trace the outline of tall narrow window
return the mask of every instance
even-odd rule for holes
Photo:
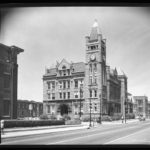
[[[97,97],[97,90],[95,90],[95,97]]]
[[[97,76],[95,74],[94,79],[94,83],[97,84]]]
[[[52,94],[48,93],[48,99],[51,99],[51,95]]]
[[[68,89],[70,89],[70,81],[68,81]]]
[[[52,98],[54,101],[55,97],[55,93],[52,93]]]
[[[76,92],[74,94],[76,99],[77,97],[78,99],[78,92]]]
[[[62,89],[62,81],[60,81],[59,84],[59,89]]]
[[[66,70],[63,70],[63,76],[66,76]]]
[[[10,116],[10,101],[6,100],[3,102],[4,107],[3,105],[3,110],[4,108],[3,114],[5,116]]]
[[[89,71],[92,72],[92,64],[90,64],[89,67]]]
[[[89,79],[89,83],[91,86],[92,82],[92,76],[90,76]]]
[[[5,75],[4,78],[4,88],[9,88],[10,86],[10,76],[9,75]]]
[[[61,100],[62,98],[62,93],[59,93],[60,97]]]
[[[47,105],[47,113],[50,113],[50,105]]]
[[[92,97],[92,90],[89,90],[90,94],[90,97]]]
[[[94,67],[94,72],[98,71],[97,70],[97,64],[95,62]]]
[[[66,99],[66,93],[63,93],[63,98]]]
[[[66,86],[66,81],[63,81],[63,87],[65,90]]]
[[[48,89],[51,89],[51,87],[50,84],[51,86],[50,82],[47,82]]]
[[[52,89],[55,89],[55,82],[52,82]]]
[[[95,103],[94,110],[96,113],[97,109],[97,104]]]
[[[75,80],[75,88],[78,88],[78,80]]]
[[[70,99],[70,92],[68,92],[68,99]]]

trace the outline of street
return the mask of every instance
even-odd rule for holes
[[[31,135],[19,137],[8,138],[2,139],[2,145],[38,145],[36,144],[45,145],[64,145],[62,144],[69,145],[86,145],[86,144],[90,145],[105,144],[103,145],[116,144],[150,144],[150,122],[148,119],[147,121],[130,123],[131,124],[113,124],[105,125],[107,124],[98,125],[97,127],[93,127],[90,129],[79,129],[71,131],[64,131],[52,133],[45,133],[38,135]]]

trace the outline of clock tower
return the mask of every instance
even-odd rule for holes
[[[99,28],[97,20],[95,20],[91,30],[90,36],[86,36],[86,60],[85,78],[85,96],[86,94],[85,103],[85,114],[89,114],[91,107],[91,112],[97,115],[98,116],[100,116],[100,112],[101,114],[105,114],[107,111],[106,112],[107,107],[106,100],[106,40],[104,39],[103,38]]]

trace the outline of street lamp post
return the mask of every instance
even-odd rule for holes
[[[101,125],[101,120],[102,110],[102,106],[101,108],[102,103],[101,105],[102,98],[101,94],[99,95],[100,101],[100,115],[99,120],[100,118],[99,122]]]
[[[90,99],[90,122],[89,127],[93,126],[91,124],[91,96]]]
[[[125,115],[125,119],[124,117],[125,121],[126,124],[126,107],[127,103],[125,98],[124,106],[125,104],[124,108],[125,106],[125,113],[124,111]]]
[[[82,89],[82,85],[80,85],[80,121],[81,119],[81,99],[83,95],[81,94],[83,94],[82,91],[83,93]]]

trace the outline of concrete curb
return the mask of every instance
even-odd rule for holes
[[[11,135],[11,134],[8,133],[8,135],[4,134],[3,136],[2,134],[2,139],[8,138],[21,137],[35,135],[45,134],[59,132],[67,131],[74,130],[83,129],[88,127],[86,126],[77,126],[75,127],[76,126],[72,127],[68,128],[70,129],[64,130],[64,128],[60,128],[60,130],[56,130],[57,128],[54,129],[54,127],[51,131],[51,129],[46,129],[44,130],[48,132],[37,132],[42,130],[38,130],[38,131],[33,133],[32,131],[32,133],[22,134],[24,133],[19,134],[15,134],[15,133]]]
[[[51,126],[39,127],[40,126],[36,127],[32,127],[18,128],[8,128],[4,129],[5,134],[6,133],[11,132],[18,132],[23,131],[24,132],[25,131],[38,130],[54,129],[59,128],[75,127],[80,126],[85,126],[80,124],[78,125],[64,125],[60,126],[62,125],[55,126]]]

